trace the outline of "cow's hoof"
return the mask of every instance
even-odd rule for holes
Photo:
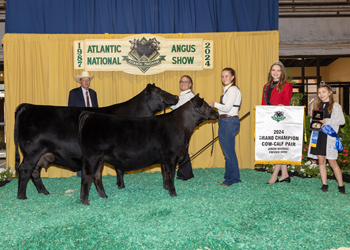
[[[90,205],[90,202],[89,201],[85,201],[81,200],[81,202],[84,203],[82,204],[86,206]]]
[[[18,195],[17,198],[18,199],[24,200],[27,199],[26,195]]]
[[[98,195],[102,198],[106,198],[107,200],[108,197],[105,193],[104,194],[100,194]]]
[[[118,189],[122,189],[125,188],[125,185],[118,185]]]
[[[177,193],[175,192],[173,193],[169,193],[171,197],[176,197],[177,195]]]
[[[49,195],[50,194],[47,190],[43,190],[45,191],[38,192],[44,194],[45,195]]]

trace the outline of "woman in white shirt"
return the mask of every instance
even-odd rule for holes
[[[187,102],[192,98],[195,96],[192,90],[193,84],[191,77],[187,75],[183,75],[180,79],[179,85],[182,92],[180,93],[179,100],[177,104],[170,107],[174,110],[178,108]],[[188,148],[182,161],[178,163],[179,168],[177,172],[177,179],[186,180],[190,179],[194,177],[191,163],[190,158],[188,152]]]
[[[240,121],[238,116],[238,112],[241,102],[242,98],[241,93],[239,89],[235,84],[235,71],[231,68],[226,68],[222,70],[222,77],[221,75],[222,83],[225,85],[223,93],[220,104],[213,101],[207,103],[212,107],[218,108],[219,114],[219,141],[226,159],[225,164],[225,172],[224,179],[223,183],[217,185],[229,187],[233,184],[241,182],[240,177],[238,162],[235,150],[235,137],[240,128]]]

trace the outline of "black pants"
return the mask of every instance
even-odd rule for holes
[[[192,170],[192,167],[189,154],[188,155],[188,151],[187,151],[184,158],[181,162],[178,163],[179,168],[177,172],[178,179],[179,178],[185,180],[186,180],[190,179],[194,177]],[[183,164],[184,163],[186,164]]]

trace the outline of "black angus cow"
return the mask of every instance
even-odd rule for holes
[[[144,54],[148,59],[155,51],[160,49],[159,44],[159,42],[155,39],[157,38],[152,38],[154,39],[150,39],[146,42],[142,42],[136,41],[137,42],[135,46],[134,46],[138,55],[139,58],[141,58]],[[135,39],[134,40],[135,42]]]
[[[83,163],[80,200],[85,205],[89,205],[88,197],[91,185],[93,180],[100,197],[107,198],[102,183],[102,171],[103,163],[106,162],[118,169],[117,183],[119,187],[124,187],[123,175],[125,171],[135,170],[147,167],[156,164],[161,164],[163,179],[163,187],[169,191],[170,196],[177,196],[174,185],[174,180],[176,165],[183,158],[188,146],[191,135],[196,126],[207,120],[214,120],[218,119],[218,113],[197,95],[179,108],[167,114],[142,119],[136,118],[119,117],[88,112],[81,113],[79,127],[79,141],[83,155]]]
[[[56,164],[76,171],[82,169],[82,155],[78,140],[78,132],[79,116],[82,111],[88,111],[107,114],[137,117],[147,117],[154,116],[157,112],[178,102],[178,97],[162,90],[154,84],[148,84],[146,88],[140,93],[126,102],[101,108],[68,107],[50,106],[44,106],[28,104],[21,104],[17,109],[15,115],[15,127],[14,136],[16,152],[16,170],[19,174],[17,199],[26,199],[26,190],[29,177],[33,181],[39,193],[49,194],[42,182],[40,175],[41,166],[45,166],[46,170],[49,164]],[[18,166],[20,159],[18,145],[23,153],[23,162]]]

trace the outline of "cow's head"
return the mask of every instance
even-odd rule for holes
[[[171,94],[155,86],[154,82],[153,84],[148,84],[146,88],[145,88],[143,92],[145,95],[147,99],[147,103],[151,109],[157,111],[154,113],[156,113],[166,108],[176,104],[179,100],[178,96],[174,95]]]
[[[217,111],[216,111],[205,102],[204,99],[199,97],[199,94],[197,94],[197,95],[190,100],[190,101],[196,112],[200,114],[203,118],[206,118],[206,120],[215,120],[219,118],[219,115]]]

